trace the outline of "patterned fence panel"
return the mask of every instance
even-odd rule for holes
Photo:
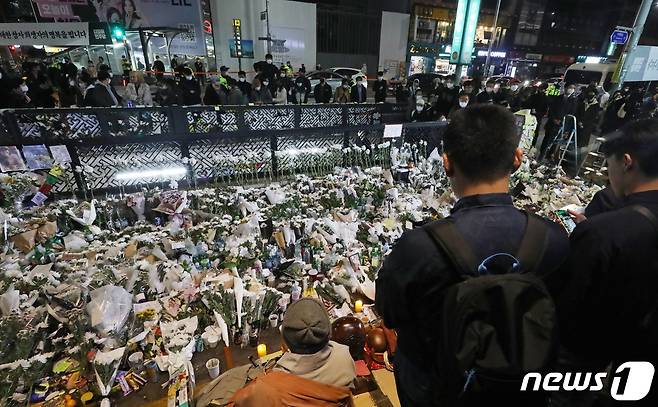
[[[117,174],[124,172],[135,172],[184,166],[179,143],[170,142],[166,143],[140,143],[105,145],[81,145],[76,148],[81,166],[89,166],[93,168],[93,173],[85,175],[88,188],[97,189],[115,188],[128,185],[138,185],[157,182],[163,180],[152,178],[136,178],[121,180],[116,179]]]
[[[188,147],[190,158],[195,158],[194,170],[197,177],[209,180],[216,180],[241,174],[269,173],[272,169],[272,157],[271,142],[269,137],[252,137],[245,139],[207,140],[198,140],[192,143]]]

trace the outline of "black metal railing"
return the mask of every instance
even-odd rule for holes
[[[140,186],[158,181],[154,179],[117,179],[117,174],[128,171],[143,171],[181,165],[188,167],[188,178],[200,183],[217,180],[239,171],[254,176],[277,178],[281,175],[317,168],[318,160],[334,160],[322,163],[322,168],[344,164],[340,149],[356,145],[376,146],[382,143],[386,124],[401,122],[405,112],[405,106],[384,104],[359,105],[245,106],[211,107],[37,109],[3,110],[0,131],[0,144],[21,146],[38,144],[67,146],[73,166],[94,169],[90,172],[75,173],[75,183],[58,184],[55,192],[82,193],[89,189],[100,192]],[[443,122],[404,124],[401,140],[414,141],[425,139],[431,147],[438,145]]]

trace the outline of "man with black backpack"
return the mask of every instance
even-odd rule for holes
[[[552,360],[557,342],[554,304],[540,278],[557,270],[568,253],[568,240],[565,230],[556,224],[514,208],[509,190],[509,175],[521,165],[524,153],[518,148],[520,137],[513,114],[499,105],[477,105],[456,111],[444,133],[444,166],[458,201],[447,218],[407,232],[399,240],[385,262],[376,282],[376,308],[387,326],[398,331],[398,347],[394,362],[397,389],[402,406],[509,405],[517,400],[528,406],[540,405],[543,395],[518,392],[525,372],[545,369]]]
[[[560,327],[560,337],[564,350],[562,354],[563,367],[571,371],[602,372],[610,365],[614,374],[622,363],[639,361],[650,362],[658,369],[658,159],[658,119],[648,119],[629,123],[608,137],[601,149],[606,157],[611,190],[619,200],[615,209],[605,211],[580,222],[570,237],[571,252],[556,278],[557,283],[549,288],[554,289]],[[658,406],[658,377],[654,377],[652,391],[644,398],[627,405]],[[570,393],[557,396],[562,402],[553,405],[587,407],[591,406],[582,400],[565,402],[561,399],[578,396]],[[630,380],[624,387],[630,388]]]

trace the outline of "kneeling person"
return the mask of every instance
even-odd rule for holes
[[[356,377],[355,367],[347,346],[329,340],[331,326],[328,315],[320,303],[310,298],[304,298],[290,305],[283,319],[282,330],[283,339],[290,351],[284,354],[279,360],[271,373],[262,376],[235,394],[233,401],[235,406],[298,405],[338,405],[348,399],[350,394],[349,388]]]

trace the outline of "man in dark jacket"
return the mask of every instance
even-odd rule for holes
[[[623,362],[643,361],[658,365],[658,303],[656,296],[658,289],[658,187],[658,162],[655,155],[658,150],[658,120],[650,119],[630,123],[614,133],[601,148],[607,158],[610,187],[616,196],[622,200],[617,209],[598,214],[578,224],[570,238],[571,253],[551,286],[555,296],[562,343],[567,354],[573,355],[569,362],[579,365],[579,371],[604,372],[611,362],[613,374]],[[658,406],[658,387],[654,376],[652,389],[645,399],[627,404],[635,406]],[[567,405],[590,406],[582,401]]]
[[[540,148],[539,158],[544,159],[549,153],[548,148],[552,145],[556,138],[566,116],[576,116],[578,99],[575,93],[575,84],[570,84],[566,86],[564,94],[553,98],[549,103],[548,120],[545,129],[545,135]],[[569,126],[574,125],[571,119],[565,125],[565,132],[572,130]]]
[[[578,147],[586,147],[589,145],[591,136],[598,125],[601,110],[595,90],[590,89],[586,90],[585,97],[579,101],[577,111],[578,127],[577,137]]]
[[[267,82],[268,83],[267,87],[269,88],[271,93],[274,94],[276,86],[276,80],[279,76],[279,70],[273,62],[273,56],[270,54],[266,54],[265,61],[259,61],[253,65],[255,71],[259,73],[258,79],[263,83]]]
[[[326,83],[325,78],[321,78],[319,83],[315,86],[314,91],[314,98],[317,103],[330,103],[331,99],[333,95],[333,91],[330,85]]]
[[[183,104],[187,106],[194,105],[201,105],[200,87],[199,83],[193,76],[191,69],[185,68],[183,77],[180,81],[178,86],[183,100]]]
[[[351,102],[356,103],[365,103],[367,100],[367,90],[363,83],[363,78],[359,77],[356,82],[356,84],[352,87],[350,95],[351,95]]]
[[[375,103],[382,103],[386,101],[386,97],[388,92],[388,82],[384,79],[383,75],[383,71],[379,71],[377,80],[373,83],[373,89],[375,93]]]
[[[478,93],[475,99],[475,103],[480,104],[489,104],[494,103],[494,95],[495,81],[491,80],[488,80],[485,86],[485,89]]]
[[[162,79],[165,68],[164,63],[161,61],[159,56],[156,56],[152,66],[152,68],[155,73],[155,75],[158,80]]]
[[[447,118],[452,108],[457,105],[457,99],[459,94],[458,89],[454,87],[454,77],[448,77],[445,81],[443,87],[438,90],[436,97],[435,114],[436,118],[445,117]]]
[[[245,104],[247,103],[252,91],[252,85],[247,81],[246,76],[246,72],[244,71],[239,71],[238,74],[238,80],[237,85],[240,90],[242,93],[245,99]]]
[[[301,74],[297,76],[294,82],[294,104],[307,104],[309,95],[312,92],[310,80],[304,75]]]
[[[443,135],[444,150],[443,161],[455,195],[460,198],[452,210],[450,217],[456,229],[480,261],[496,253],[517,253],[528,222],[526,214],[514,207],[509,190],[510,172],[519,168],[523,159],[523,152],[518,146],[520,137],[513,114],[502,107],[490,105],[477,105],[455,112]],[[436,394],[445,381],[460,381],[466,385],[466,377],[447,377],[441,366],[437,366],[438,352],[440,347],[438,330],[444,289],[458,282],[457,271],[444,251],[437,246],[425,228],[416,228],[403,234],[385,261],[377,277],[375,306],[387,326],[398,331],[398,347],[395,357],[395,376],[401,406],[455,406],[462,389],[449,393]],[[543,276],[556,271],[568,253],[568,240],[565,230],[553,222],[544,220],[540,223],[545,227],[544,251],[534,270],[537,275]],[[535,406],[540,404],[519,404],[516,399],[519,393],[490,394],[491,405]]]
[[[78,69],[76,65],[67,57],[65,58],[64,59],[64,63],[62,67],[62,71],[66,77],[70,80],[73,79],[73,80],[77,80]]]
[[[111,84],[111,74],[107,71],[103,70],[98,72],[98,77],[94,87],[89,89],[85,95],[84,100],[84,106],[101,107],[109,107],[121,105],[122,99]]]

